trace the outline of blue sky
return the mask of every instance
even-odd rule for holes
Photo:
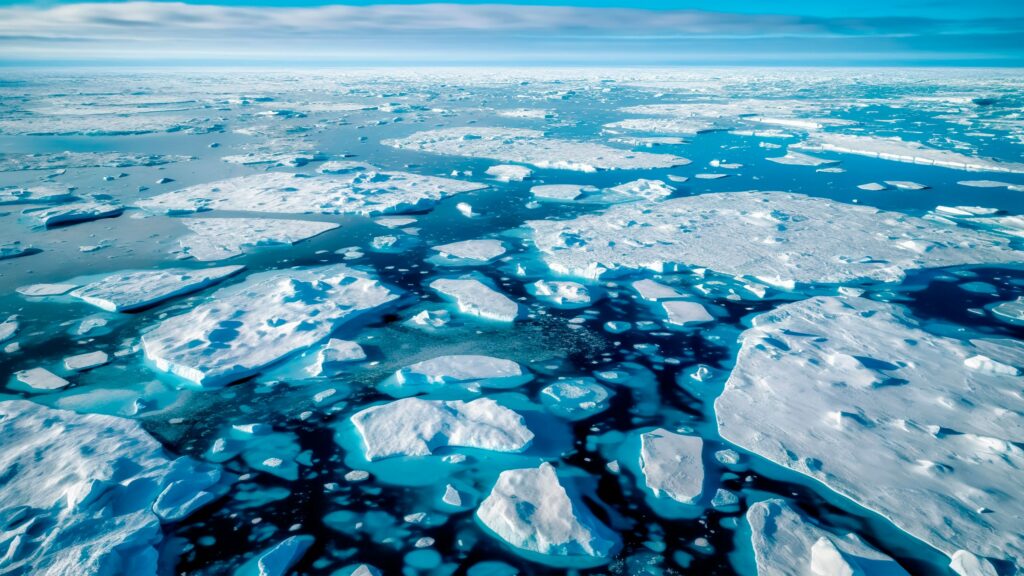
[[[431,3],[411,0],[328,2],[321,0],[227,0],[196,2],[0,2],[0,61],[6,64],[80,63],[101,64],[243,64],[342,65],[471,64],[494,65],[811,65],[815,66],[882,65],[1024,66],[1024,0],[905,0],[840,2],[797,0],[753,1],[725,0],[557,0]]]

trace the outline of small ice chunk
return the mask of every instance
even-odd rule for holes
[[[441,278],[430,282],[429,287],[446,297],[454,300],[460,312],[468,315],[499,322],[514,322],[521,314],[520,307],[517,303],[480,280],[472,277],[462,278]]]
[[[538,298],[559,307],[578,307],[585,306],[591,303],[593,299],[589,290],[582,284],[570,281],[551,281],[539,280],[525,287],[528,292]]]
[[[569,184],[554,184],[550,185],[541,185],[533,186],[530,190],[533,196],[539,200],[564,201],[572,201],[584,194],[590,192],[596,192],[598,189],[592,186]]]
[[[105,364],[109,361],[109,357],[107,353],[102,351],[95,351],[93,352],[80,354],[68,357],[64,359],[64,365],[67,370],[76,371],[85,371]]]
[[[656,200],[669,197],[674,193],[675,189],[664,182],[660,180],[640,179],[615,186],[608,189],[609,192],[633,198],[640,198],[648,200]]]
[[[0,323],[0,342],[3,342],[11,338],[16,334],[19,324],[16,316],[11,316],[6,320]]]
[[[70,295],[105,310],[124,312],[144,308],[175,297],[197,291],[223,280],[243,270],[245,266],[225,266],[221,267],[194,270],[179,268],[146,271],[122,272],[108,276],[75,289]]]
[[[988,560],[977,556],[965,550],[957,550],[952,556],[950,564],[950,568],[960,576],[998,576],[998,572]]]
[[[1014,300],[999,303],[992,308],[993,315],[998,319],[1011,324],[1024,325],[1024,295]]]
[[[677,434],[660,428],[655,430],[641,434],[639,464],[644,477],[646,487],[657,497],[667,497],[684,504],[692,504],[698,501],[702,495],[705,474],[702,456],[703,442],[700,437]]]
[[[863,184],[857,186],[857,188],[867,191],[881,191],[889,189],[887,185],[875,182],[872,182]]]
[[[294,565],[300,561],[315,540],[312,536],[304,535],[294,535],[262,551],[254,558],[235,571],[234,576],[286,576]]]
[[[461,447],[504,452],[520,452],[528,447],[535,435],[528,429],[522,416],[488,398],[481,398],[467,402],[459,401],[433,401],[416,398],[405,398],[364,409],[350,418],[363,443],[365,459],[372,461],[399,456],[424,456],[432,454],[434,449],[442,447]]]
[[[411,391],[418,390],[428,390],[432,388],[447,385],[473,385],[477,387],[500,388],[513,388],[531,380],[533,376],[519,364],[511,360],[482,355],[445,355],[422,361],[400,369],[392,377],[399,388]]]
[[[504,243],[499,240],[491,239],[476,239],[456,242],[433,247],[432,249],[438,252],[444,257],[455,260],[465,260],[482,263],[487,262],[504,254],[506,250]]]
[[[704,306],[697,302],[683,300],[663,301],[661,306],[666,316],[666,322],[671,325],[675,326],[684,327],[691,324],[698,324],[713,321],[714,317],[706,310]]]
[[[559,380],[547,386],[540,391],[540,401],[549,411],[558,416],[573,421],[581,420],[603,411],[608,407],[607,401],[611,396],[611,392],[592,378],[570,378]]]
[[[515,165],[497,165],[488,168],[485,172],[500,182],[519,182],[528,178],[533,174],[532,170],[523,166]]]
[[[493,535],[523,552],[545,555],[545,562],[562,564],[578,568],[607,562],[618,548],[618,542],[614,534],[590,513],[581,500],[570,493],[560,481],[552,465],[545,462],[537,468],[516,469],[503,471],[489,494],[479,507],[476,513],[478,519]]]
[[[14,374],[15,378],[22,383],[31,388],[37,390],[56,390],[67,386],[69,382],[46,369],[41,367],[36,367],[30,369],[19,371]]]
[[[468,218],[472,218],[478,215],[478,214],[474,212],[473,207],[469,203],[465,202],[460,202],[456,204],[456,208],[464,217]]]
[[[788,151],[783,157],[767,158],[767,160],[780,164],[802,166],[808,166],[812,167],[832,165],[838,164],[838,161],[825,159],[794,151]]]
[[[921,190],[926,189],[929,187],[915,182],[909,181],[885,181],[885,184],[892,186],[899,189],[908,190]]]
[[[786,576],[810,575],[819,576],[910,576],[894,559],[868,545],[854,533],[833,531],[820,527],[793,509],[783,499],[771,499],[753,504],[746,513],[746,518],[751,530],[751,542],[759,575]]]

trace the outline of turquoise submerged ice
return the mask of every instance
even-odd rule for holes
[[[0,574],[472,574],[1004,575],[1024,571],[1024,397],[1024,239],[1023,78],[1017,72],[901,70],[390,70],[317,72],[10,73],[0,85],[0,330]]]

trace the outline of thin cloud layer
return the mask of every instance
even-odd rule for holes
[[[294,7],[250,7],[151,2],[65,4],[51,7],[15,6],[0,8],[0,47],[10,59],[105,57],[121,52],[123,57],[158,59],[186,54],[195,58],[294,56],[317,54],[327,57],[362,54],[398,56],[405,51],[420,58],[431,53],[442,59],[458,53],[460,47],[476,50],[475,59],[488,60],[487,44],[505,51],[491,55],[507,59],[520,53],[543,58],[530,44],[542,38],[544,44],[564,40],[554,57],[588,56],[592,41],[602,38],[616,45],[619,54],[648,52],[657,47],[699,49],[700,43],[720,52],[722,40],[738,41],[733,50],[750,50],[751,56],[764,57],[757,46],[769,44],[778,54],[845,53],[848,43],[877,38],[891,48],[927,59],[944,53],[939,37],[972,38],[970,58],[1007,56],[997,47],[1006,37],[1022,33],[1024,26],[1020,19],[947,20],[923,18],[818,18],[765,14],[742,14],[686,10],[657,10],[548,6],[444,4]],[[285,41],[271,50],[259,41]],[[777,40],[788,39],[788,48]],[[574,47],[571,39],[583,39]]]

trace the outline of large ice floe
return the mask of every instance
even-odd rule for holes
[[[274,245],[290,245],[337,228],[337,224],[325,222],[283,219],[253,218],[185,218],[180,221],[192,232],[178,240],[183,253],[200,261],[213,261],[230,258],[242,254],[245,247],[252,247]]]
[[[1024,401],[1021,396],[1021,344],[1012,340],[976,340],[965,342],[932,334],[921,329],[902,307],[860,298],[814,297],[754,317],[753,326],[740,336],[741,347],[735,366],[715,407],[720,434],[727,440],[779,464],[822,482],[825,486],[890,520],[897,527],[952,557],[959,550],[1024,566],[1024,500],[1018,497],[1024,490]]]
[[[895,560],[865,543],[856,533],[831,531],[817,525],[794,509],[784,500],[776,498],[755,503],[747,509],[746,519],[751,531],[751,544],[755,558],[758,576],[910,576]]]
[[[542,131],[528,129],[485,127],[459,127],[418,132],[404,138],[385,140],[383,144],[401,148],[446,155],[483,158],[506,162],[529,164],[537,167],[592,172],[599,170],[661,168],[684,165],[690,162],[684,158],[667,154],[656,154],[619,149],[596,143],[575,141],[546,137]]]
[[[990,159],[972,157],[955,151],[930,148],[920,143],[885,137],[818,132],[807,141],[792,145],[794,147],[811,150],[852,154],[894,161],[936,166],[963,170],[1012,173],[1024,173],[1024,163],[1006,162]]]
[[[227,210],[274,213],[305,213],[379,215],[425,208],[448,196],[487,187],[486,185],[445,178],[403,172],[367,171],[359,170],[344,174],[308,176],[283,172],[267,172],[192,186],[141,200],[136,204],[149,210],[171,213],[187,213],[208,210]]]
[[[478,520],[494,535],[528,557],[548,564],[579,568],[607,563],[619,545],[617,537],[589,511],[581,499],[562,482],[551,464],[544,463],[536,468],[515,469],[502,472],[489,494],[481,503],[476,513]]]
[[[0,427],[5,447],[0,457],[3,488],[0,492],[0,515],[4,518],[0,547],[0,573],[63,576],[75,574],[108,575],[156,575],[162,522],[178,521],[217,498],[224,490],[226,482],[217,466],[200,463],[187,457],[174,458],[135,421],[103,415],[85,415],[53,409],[23,400],[0,401]]]
[[[685,267],[705,267],[722,274],[756,279],[783,288],[805,283],[840,283],[866,279],[890,282],[900,281],[911,269],[985,263],[1011,263],[1024,261],[1024,253],[1013,249],[1007,239],[975,230],[932,222],[903,214],[791,193],[747,192],[705,194],[697,196],[615,206],[601,213],[560,221],[530,221],[534,242],[548,266],[555,272],[585,278],[599,278],[609,273],[645,269],[663,273]]]
[[[427,456],[440,447],[471,448],[504,452],[521,452],[529,446],[534,437],[521,415],[489,398],[481,398],[466,402],[457,400],[450,401],[404,398],[385,404],[369,407],[353,415],[351,420],[362,441],[365,458],[370,461],[400,456]]]
[[[182,268],[123,272],[111,275],[84,285],[72,291],[70,295],[105,310],[125,312],[151,306],[174,297],[196,291],[217,283],[243,270],[244,266],[224,266],[213,268],[191,270]]]
[[[204,386],[222,384],[250,376],[266,366],[326,339],[336,328],[364,313],[376,310],[398,298],[398,294],[367,273],[341,265],[306,268],[254,274],[243,283],[217,291],[209,301],[184,314],[168,318],[142,337],[146,357],[158,368]]]
[[[511,360],[482,355],[470,355],[445,355],[418,362],[400,369],[381,385],[382,389],[395,396],[403,396],[454,388],[458,388],[477,392],[482,388],[512,388],[532,380],[532,375],[518,363]]]

